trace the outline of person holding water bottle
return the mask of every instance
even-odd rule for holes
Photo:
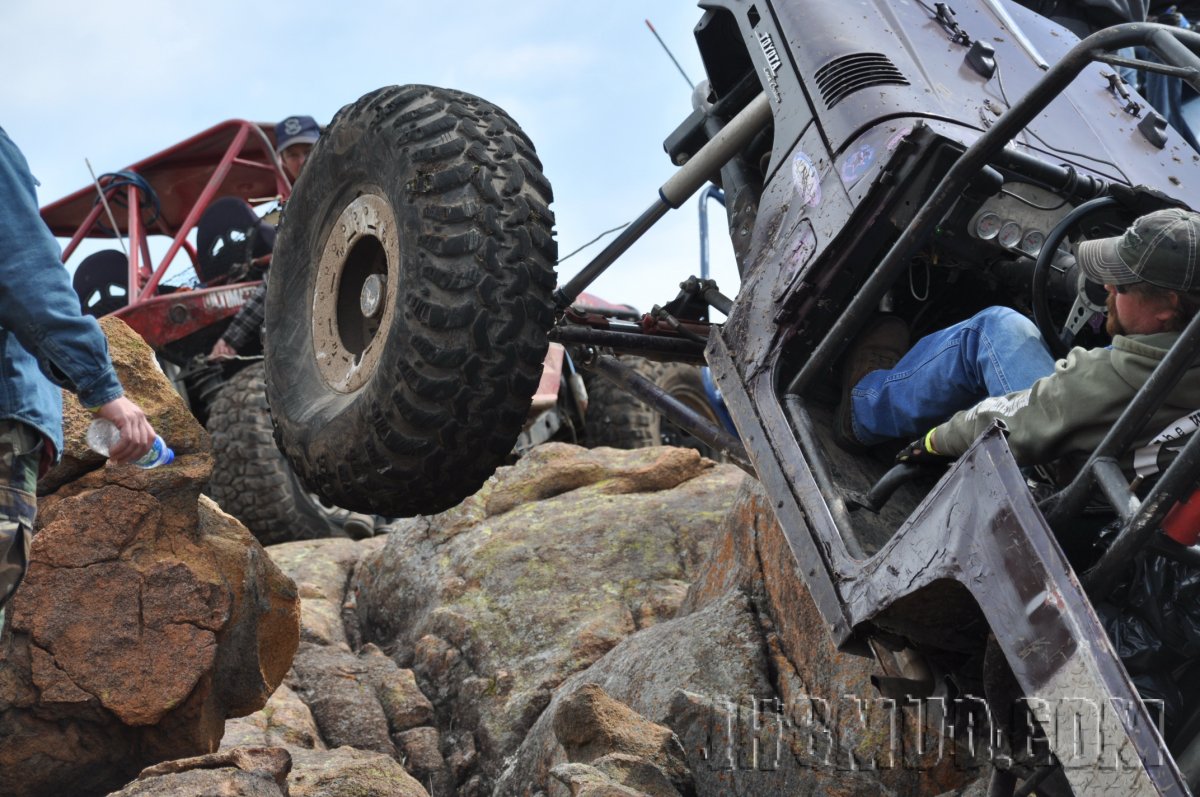
[[[83,315],[53,235],[40,218],[36,196],[36,182],[22,153],[0,127],[0,607],[10,599],[24,575],[36,510],[36,480],[61,457],[63,444],[61,387],[75,392],[81,403],[119,432],[107,455],[118,463],[134,462],[147,455],[155,445],[163,446],[141,407],[126,397],[109,357],[107,341],[94,318]]]

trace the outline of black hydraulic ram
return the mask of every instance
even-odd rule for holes
[[[605,330],[568,324],[561,324],[551,330],[549,337],[551,341],[566,344],[580,344],[609,348],[621,353],[630,353],[645,356],[659,354],[671,361],[689,362],[695,364],[704,364],[704,343],[681,338],[649,335],[640,332]]]
[[[722,167],[747,145],[752,138],[773,120],[766,93],[760,93],[706,144],[659,189],[659,198],[566,284],[557,288],[553,294],[559,310],[564,310],[622,254],[661,218],[669,210],[678,208]]]
[[[659,413],[670,422],[689,432],[708,445],[727,454],[732,462],[753,475],[755,472],[740,440],[667,393],[653,382],[610,355],[599,355],[589,364],[583,365],[625,389]]]
[[[804,393],[840,355],[878,305],[884,295],[908,267],[911,254],[931,233],[971,181],[983,168],[1000,157],[1004,147],[1068,86],[1091,61],[1114,61],[1107,51],[1138,45],[1148,46],[1167,62],[1185,68],[1178,70],[1163,70],[1163,65],[1144,61],[1122,61],[1155,72],[1171,71],[1182,75],[1200,91],[1200,59],[1188,47],[1200,50],[1200,33],[1150,23],[1131,23],[1115,26],[1092,34],[1075,46],[1057,63],[1052,66],[1038,83],[1006,112],[958,158],[821,341],[787,388],[788,393]]]

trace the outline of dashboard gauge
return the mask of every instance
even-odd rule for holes
[[[1016,247],[1019,242],[1021,242],[1023,232],[1021,227],[1017,222],[1010,221],[1003,224],[998,233],[997,238],[997,242],[1002,246],[1009,248]]]
[[[1021,242],[1019,248],[1025,253],[1031,257],[1037,257],[1041,250],[1045,240],[1045,236],[1041,231],[1033,230],[1026,233]]]
[[[988,212],[980,216],[977,220],[975,226],[975,235],[979,238],[985,240],[990,240],[996,237],[1003,223],[1001,217],[993,212]]]

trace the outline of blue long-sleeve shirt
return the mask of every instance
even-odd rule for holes
[[[124,394],[109,357],[107,341],[94,318],[81,314],[79,299],[72,287],[56,240],[39,216],[36,194],[36,183],[21,152],[0,127],[0,419],[19,420],[35,428],[53,442],[57,459],[63,445],[61,393],[56,384],[74,392],[85,406],[95,408]]]

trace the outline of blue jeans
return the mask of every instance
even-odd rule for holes
[[[1009,307],[991,307],[960,323],[921,338],[890,370],[877,370],[864,376],[851,391],[852,424],[855,438],[869,446],[894,438],[915,439],[961,410],[971,407],[983,399],[1026,389],[1037,380],[1053,373],[1055,363],[1034,323]]]

